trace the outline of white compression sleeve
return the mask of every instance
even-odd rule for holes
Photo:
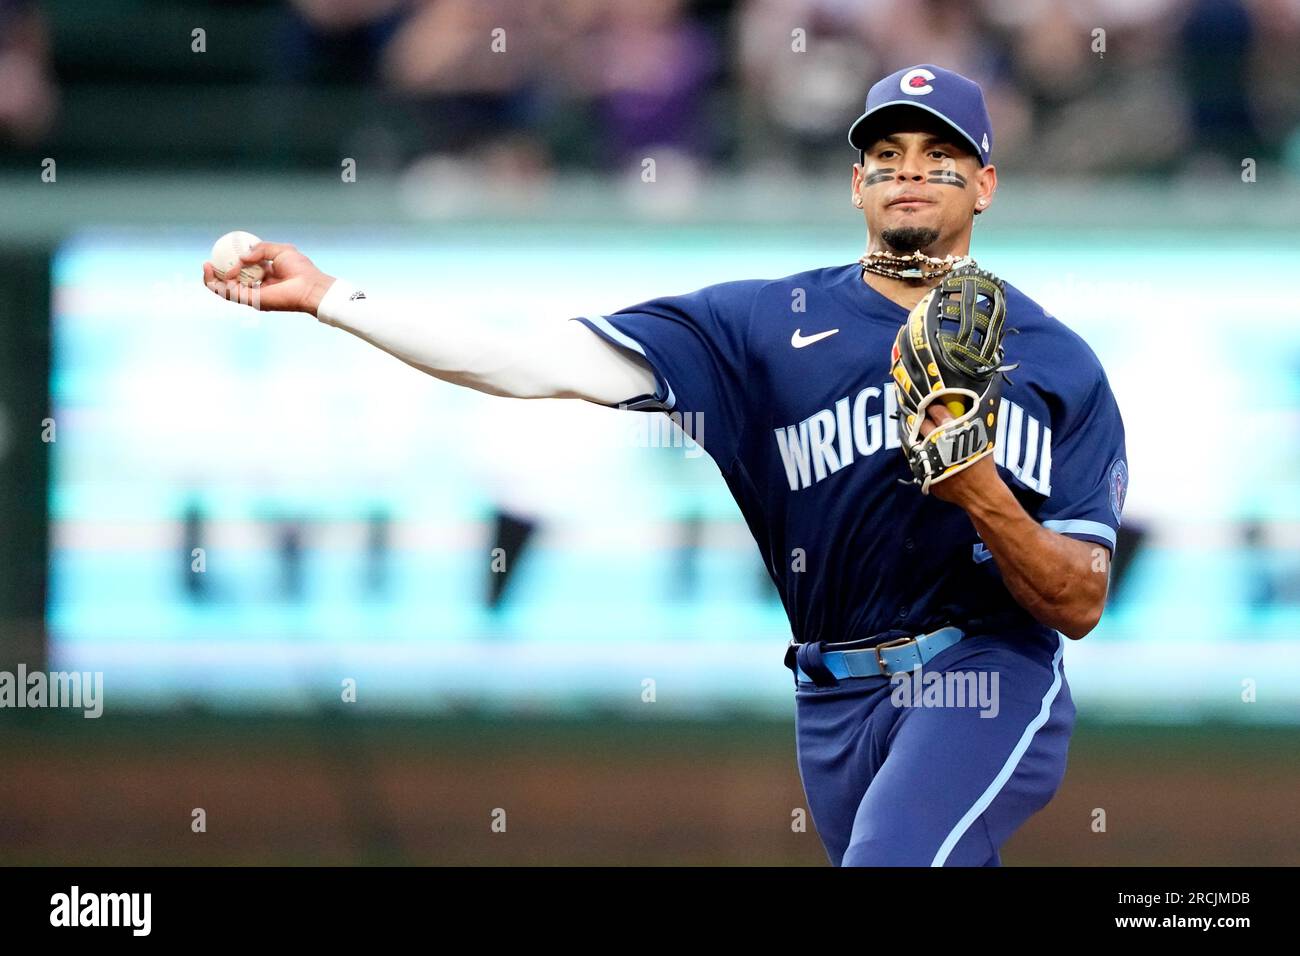
[[[459,321],[441,321],[430,314],[385,307],[343,280],[335,280],[316,309],[320,322],[342,328],[422,371],[446,381],[496,395],[521,398],[578,398],[612,407],[656,392],[655,376],[644,359],[607,342],[583,324],[575,321],[557,322],[526,336],[514,336],[503,332],[476,328]]]

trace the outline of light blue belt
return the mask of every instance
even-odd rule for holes
[[[846,650],[824,650],[821,655],[822,662],[834,677],[841,679],[854,677],[887,676],[902,671],[910,671],[927,663],[944,650],[960,641],[966,635],[963,630],[953,625],[924,634],[888,641],[870,647]],[[796,665],[796,680],[812,683],[813,679]]]

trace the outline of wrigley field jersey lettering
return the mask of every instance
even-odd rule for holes
[[[899,448],[888,362],[894,338],[909,312],[866,285],[857,262],[778,279],[728,282],[687,294],[656,299],[608,315],[578,319],[612,343],[645,356],[656,374],[656,395],[634,397],[625,407],[693,414],[703,424],[701,445],[712,455],[743,513],[783,601],[797,642],[848,641],[892,629],[919,630],[996,615],[1002,634],[1034,635],[1040,653],[1051,658],[1059,638],[1017,605],[965,511],[899,480],[912,477]],[[1082,338],[1008,284],[1006,345],[1006,362],[1019,364],[1004,385],[994,453],[999,472],[1027,512],[1051,531],[1114,548],[1128,480],[1122,418],[1101,364]]]

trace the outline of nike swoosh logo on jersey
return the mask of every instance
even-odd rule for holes
[[[791,345],[796,349],[808,346],[824,339],[837,333],[840,329],[833,329],[805,337],[801,335],[801,329],[796,329],[793,334],[791,340]]]

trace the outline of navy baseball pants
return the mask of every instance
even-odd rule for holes
[[[1063,779],[1075,711],[1061,660],[1065,638],[1058,636],[1059,644],[1052,656],[1026,653],[1008,640],[970,636],[940,653],[920,672],[909,672],[911,694],[904,693],[899,680],[881,676],[840,679],[833,687],[797,681],[796,718],[798,764],[811,816],[833,865],[851,866],[998,866],[1000,846],[1021,824],[1050,801]],[[934,673],[943,675],[943,686],[972,688],[979,681],[988,693],[982,703],[968,693],[963,706],[952,693],[945,696]],[[928,681],[931,693],[919,693]]]

